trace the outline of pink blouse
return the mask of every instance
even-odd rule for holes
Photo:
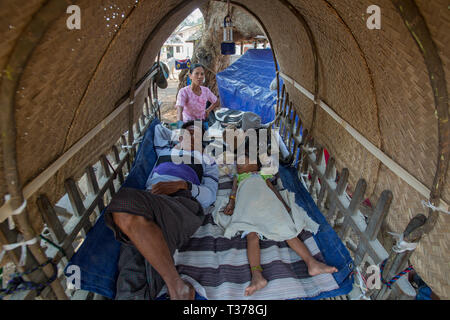
[[[179,90],[178,97],[177,96],[176,106],[180,106],[183,107],[183,121],[185,122],[191,120],[204,120],[205,116],[206,102],[208,101],[213,104],[217,101],[217,97],[213,94],[209,88],[200,85],[202,95],[198,96],[192,91],[191,86],[187,86]]]

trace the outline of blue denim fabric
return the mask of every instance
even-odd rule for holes
[[[121,244],[115,240],[112,230],[107,227],[104,220],[104,210],[95,224],[88,233],[85,240],[81,246],[71,259],[65,270],[65,275],[69,276],[72,274],[67,272],[67,268],[72,265],[79,266],[81,273],[81,289],[97,293],[106,297],[113,299],[115,295],[116,287],[116,280],[118,273],[117,263],[119,258],[120,248]],[[154,129],[156,125],[160,123],[159,119],[155,119],[148,128],[138,150],[135,160],[128,176],[122,187],[127,187],[139,189],[145,189],[145,183],[157,159],[156,153],[153,147],[154,135]]]
[[[354,267],[353,261],[348,250],[344,245],[336,233],[329,224],[326,219],[317,207],[315,203],[308,192],[297,177],[297,172],[295,168],[291,167],[280,167],[280,177],[285,188],[290,191],[296,193],[296,203],[303,208],[314,221],[320,224],[319,232],[313,236],[327,264],[334,266],[339,270],[333,276],[339,285],[338,289],[331,291],[322,293],[316,297],[305,299],[308,300],[320,299],[347,294],[352,290],[353,278],[352,272]]]

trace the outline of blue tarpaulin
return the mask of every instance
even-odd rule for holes
[[[230,109],[246,111],[251,111],[261,116],[262,123],[267,123],[271,121],[275,118],[275,107],[277,99],[277,91],[270,91],[270,85],[276,76],[276,70],[271,49],[250,49],[241,57],[226,69],[216,75],[219,93],[222,106]]]

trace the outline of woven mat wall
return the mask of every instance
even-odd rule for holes
[[[163,6],[160,2],[148,1],[137,2],[132,0],[92,2],[94,1],[78,1],[82,13],[80,30],[68,30],[66,24],[67,14],[60,16],[50,27],[39,44],[35,49],[24,71],[16,97],[17,155],[20,180],[25,185],[52,163],[112,111],[116,102],[129,90],[131,81],[131,72],[144,41],[163,16],[176,6],[180,1],[165,1]],[[37,194],[45,192],[51,201],[55,202],[64,194],[63,181],[69,177],[78,177],[82,175],[86,166],[97,161],[99,156],[113,144],[128,127],[128,111],[125,110],[62,168]],[[195,8],[197,0],[186,6],[186,11],[173,16],[165,25],[145,54],[137,79],[143,76],[152,65],[159,48],[179,23]],[[11,31],[19,31],[19,24],[15,19],[21,22],[22,28],[29,22],[32,16],[41,7],[38,2],[25,13],[21,12],[20,19],[13,15],[26,1],[18,1],[13,3],[1,3],[2,22],[18,26]],[[42,222],[33,198],[27,202],[35,230],[41,232]],[[14,41],[20,34],[8,34],[10,41],[1,45],[3,68],[14,45]],[[147,90],[143,89],[135,100],[135,120],[139,113]],[[7,191],[1,174],[0,185],[1,199]]]
[[[0,74],[0,81],[3,76],[6,76],[7,69],[6,64],[12,48],[34,12],[40,8],[44,0],[34,0],[30,1],[4,1],[0,2],[0,37],[1,41],[0,50],[0,67],[2,71]],[[4,196],[7,192],[6,181],[5,183],[3,172],[3,157],[2,144],[0,144],[0,169],[2,174],[0,174],[0,205],[4,204]]]
[[[450,215],[440,214],[438,221],[432,232],[421,241],[412,258],[412,262],[417,269],[419,269],[423,277],[442,298],[450,299],[450,278],[448,275],[450,267]],[[435,43],[444,67],[446,78],[447,90],[450,94],[450,32],[450,16],[448,8],[449,2],[445,0],[435,0],[431,1],[421,0],[415,0],[418,6],[427,23],[428,28]],[[446,186],[443,190],[443,199],[450,204],[450,170],[447,170]]]
[[[437,124],[435,116],[434,100],[428,72],[423,58],[415,42],[390,1],[381,1],[377,3],[382,9],[382,29],[377,32],[371,32],[364,28],[365,21],[350,11],[355,10],[362,12],[372,3],[372,1],[344,1],[330,1],[335,9],[348,25],[365,55],[373,78],[379,111],[379,124],[382,135],[382,150],[395,161],[430,189],[432,184],[436,168],[438,147]],[[450,298],[450,279],[446,275],[450,270],[450,236],[448,232],[450,225],[449,216],[441,215],[434,230],[420,242],[420,246],[413,256],[412,263],[418,272],[437,294],[444,298]],[[426,212],[421,204],[423,197],[382,165],[373,197],[377,196],[385,189],[390,189],[394,195],[394,202],[387,220],[388,227],[396,232],[402,232],[410,219],[418,213]],[[438,39],[437,43],[447,76],[447,85],[449,89],[449,50],[442,45],[450,37],[442,31],[450,28],[448,12],[447,1],[418,1],[419,6],[426,20],[433,39]],[[449,188],[444,188],[443,198],[449,203]]]

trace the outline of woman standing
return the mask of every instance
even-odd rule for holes
[[[207,120],[210,112],[220,108],[220,100],[213,94],[209,88],[202,86],[205,78],[205,74],[203,66],[199,64],[193,64],[190,68],[189,73],[189,77],[191,81],[191,84],[179,90],[177,100],[176,102],[178,126],[180,127],[183,122],[194,120],[200,120],[204,121]],[[208,101],[212,105],[207,106]]]

